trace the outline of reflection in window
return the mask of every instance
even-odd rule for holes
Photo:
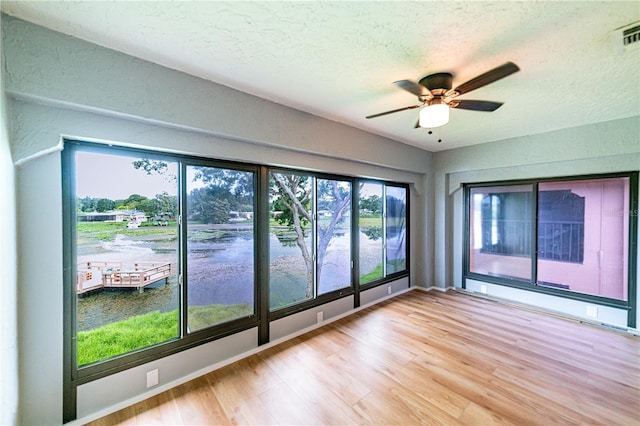
[[[318,295],[351,286],[351,190],[351,182],[344,181],[321,179],[317,179],[317,245],[316,249],[317,257],[317,271]]]
[[[531,223],[532,195],[533,187],[529,185],[471,188],[470,197],[470,224],[469,271],[481,274],[503,277],[526,279],[531,279]]]
[[[201,166],[188,166],[186,170],[187,180],[187,269],[186,280],[187,286],[188,328],[190,332],[254,314],[254,180],[252,172],[241,171]]]
[[[386,259],[386,273],[389,274],[406,270],[406,225],[407,214],[406,210],[407,194],[407,190],[403,187],[386,186],[386,191]]]
[[[540,184],[538,200],[538,258],[567,262],[582,263],[584,255],[584,230],[585,208],[585,198],[578,195],[569,190],[543,190],[551,184]]]
[[[142,158],[78,151],[75,156],[76,198],[76,291],[77,365],[81,366],[115,357],[179,337],[179,289],[177,279],[178,268],[177,189],[177,163]]]
[[[270,308],[276,309],[306,300],[313,299],[319,295],[351,286],[351,185],[349,181],[330,180],[295,174],[271,172],[270,177],[270,212],[271,216],[270,233]]]
[[[548,287],[560,288],[570,291],[627,301],[628,273],[629,214],[629,177],[539,183],[538,229],[539,255],[537,264],[538,270],[538,284]]]
[[[383,278],[384,274],[383,266],[384,262],[384,240],[382,231],[383,227],[383,185],[378,183],[364,183],[360,185],[359,196],[359,254],[360,284],[365,284]]]
[[[316,297],[314,284],[315,268],[313,254],[312,230],[313,222],[312,208],[313,196],[313,178],[309,176],[290,173],[279,173],[271,172],[269,181],[270,215],[269,240],[270,244],[270,277],[269,281],[270,301],[270,309],[278,309]]]
[[[469,188],[469,221],[468,272],[491,276],[523,280],[523,284],[607,298],[617,301],[629,301],[629,242],[631,202],[630,197],[631,176],[555,181]],[[537,200],[533,199],[533,190],[537,190]],[[536,281],[531,280],[535,271]]]

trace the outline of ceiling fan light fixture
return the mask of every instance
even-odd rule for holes
[[[444,103],[434,103],[434,104],[424,107],[420,110],[419,117],[419,126],[426,128],[435,128],[447,124],[449,120],[449,106]]]

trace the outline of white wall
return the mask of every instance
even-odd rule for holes
[[[3,54],[6,62],[3,68],[8,98],[11,152],[17,167],[17,201],[13,201],[14,192],[1,193],[2,199],[18,209],[17,237],[19,265],[17,271],[20,370],[19,377],[20,424],[57,424],[62,420],[63,311],[61,186],[60,141],[65,136],[216,158],[292,167],[405,182],[411,185],[411,232],[410,251],[411,285],[424,285],[430,273],[429,244],[424,236],[428,189],[431,183],[425,171],[431,168],[431,154],[393,141],[292,109],[47,30],[3,15]],[[249,330],[83,386],[78,389],[78,410],[80,416],[96,414],[101,410],[144,395],[144,371],[160,367],[160,388],[254,349],[257,343],[256,330]],[[13,235],[2,233],[3,247],[16,252]],[[352,308],[335,303],[328,308],[332,316]],[[288,322],[285,327],[288,332],[307,326]],[[6,141],[0,152],[7,152]]]
[[[434,281],[438,287],[462,287],[464,216],[462,184],[467,183],[529,178],[555,177],[638,170],[640,166],[640,117],[633,116],[628,118],[519,138],[437,153],[434,158],[435,206],[435,246]],[[530,292],[489,285],[489,294],[543,307],[552,310],[593,320],[586,316],[586,302],[575,303],[558,297],[534,295]],[[626,326],[626,315],[623,310],[613,313],[608,309],[601,308],[598,320],[620,326]],[[476,289],[476,283],[472,281],[467,283],[470,289]]]
[[[15,173],[10,149],[7,101],[4,94],[4,74],[0,78],[0,396],[0,424],[13,424],[18,422],[18,395],[16,390],[18,386],[17,327],[17,256],[15,182]],[[4,70],[4,58],[0,65]]]

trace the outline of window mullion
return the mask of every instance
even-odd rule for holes
[[[534,183],[532,186],[532,210],[531,214],[532,218],[531,235],[531,281],[533,285],[538,285],[537,273],[538,265],[538,183]]]
[[[311,204],[311,216],[312,220],[311,229],[312,229],[311,242],[312,251],[311,256],[313,260],[313,285],[314,291],[311,299],[315,299],[319,293],[318,284],[318,264],[319,260],[317,255],[318,251],[318,244],[319,240],[318,235],[318,209],[317,196],[318,192],[317,187],[317,183],[318,179],[316,177],[312,177],[312,190],[311,188],[312,193],[310,202]]]
[[[188,334],[188,329],[187,316],[188,310],[186,309],[187,299],[187,289],[188,285],[187,266],[188,259],[187,252],[187,220],[183,220],[186,216],[187,193],[186,176],[186,169],[187,165],[182,161],[179,162],[178,185],[178,206],[179,252],[179,278],[178,282],[179,290],[179,303],[180,333],[182,338]]]
[[[387,276],[387,196],[386,185],[383,185],[382,190],[382,217],[383,221],[382,228],[382,254],[383,278]]]

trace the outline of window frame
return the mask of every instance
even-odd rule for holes
[[[187,239],[188,221],[185,217],[188,210],[188,187],[186,179],[186,171],[189,166],[198,166],[247,172],[253,173],[253,207],[255,213],[258,207],[257,196],[259,173],[258,167],[209,159],[186,157],[180,163],[180,174],[184,177],[183,184],[179,186],[180,222],[180,268],[181,304],[184,304],[181,314],[181,336],[184,338],[188,337],[196,341],[203,339],[207,341],[215,340],[259,325],[258,278],[258,221],[254,212],[253,227],[253,263],[254,267],[253,274],[253,314],[193,331],[188,331],[188,289],[189,285],[188,276],[188,244]]]
[[[312,211],[314,218],[311,227],[313,234],[310,247],[313,249],[314,267],[314,294],[311,298],[276,309],[270,309],[268,299],[267,304],[269,311],[269,321],[273,321],[302,311],[346,297],[356,294],[356,269],[353,224],[353,219],[356,214],[354,210],[354,188],[357,183],[358,179],[351,177],[332,174],[313,172],[289,168],[273,167],[267,167],[267,175],[270,180],[271,173],[297,174],[313,178],[312,187],[312,192],[314,199],[312,202]],[[317,220],[316,216],[318,207],[317,204],[317,179],[326,180],[333,180],[349,182],[351,186],[351,263],[350,273],[351,279],[351,285],[342,288],[318,295],[317,266],[318,259],[316,254],[317,244],[316,238],[317,230]],[[266,197],[267,201],[266,212],[271,211],[268,203],[270,196],[270,190]],[[266,231],[268,239],[270,231],[269,226]],[[267,263],[267,274],[269,271],[269,263]],[[266,286],[270,289],[270,281]],[[268,261],[270,263],[270,255]],[[269,184],[267,181],[267,188]]]
[[[379,286],[402,277],[409,275],[410,271],[410,194],[409,185],[396,182],[386,182],[377,180],[361,179],[357,183],[369,183],[382,185],[382,215],[383,221],[382,225],[383,231],[382,263],[383,269],[383,276],[375,280],[364,283],[360,283],[360,275],[358,267],[357,281],[358,286],[362,291]],[[387,248],[386,244],[387,234],[387,186],[403,188],[406,194],[405,205],[406,218],[405,219],[405,232],[406,236],[405,245],[405,269],[403,270],[390,273],[387,272]],[[360,231],[359,221],[360,209],[356,208],[354,211],[356,218],[356,226],[355,237],[359,237]],[[360,197],[358,184],[358,189],[354,192],[356,199],[356,204],[359,208]],[[359,238],[355,238],[357,243],[357,247],[358,251],[354,257],[359,260]]]
[[[466,289],[466,280],[468,279],[545,294],[627,310],[629,326],[635,327],[636,292],[638,208],[638,171],[628,171],[615,173],[580,175],[496,181],[492,181],[463,184],[463,207],[464,215],[463,250],[462,275],[463,279],[462,288]],[[545,183],[596,180],[609,178],[629,178],[629,209],[628,244],[626,248],[629,259],[628,263],[627,300],[615,299],[602,296],[576,292],[554,287],[539,285],[537,273],[538,265],[538,213],[538,184]],[[533,188],[532,194],[533,202],[531,210],[532,232],[530,237],[531,243],[531,280],[519,279],[488,275],[470,271],[470,224],[471,190],[475,188],[523,185],[531,184]]]
[[[408,273],[409,265],[409,214],[408,216],[409,208],[409,203],[410,193],[409,188],[407,185],[392,183],[386,183],[384,186],[384,202],[383,206],[385,243],[384,252],[385,256],[384,263],[384,278],[387,280],[402,276],[406,273]],[[388,238],[387,233],[388,221],[388,209],[387,202],[388,194],[387,187],[401,188],[404,189],[405,195],[405,204],[404,208],[405,214],[404,218],[405,236],[405,240],[404,244],[405,248],[405,269],[399,270],[389,273],[388,271],[387,242]]]

